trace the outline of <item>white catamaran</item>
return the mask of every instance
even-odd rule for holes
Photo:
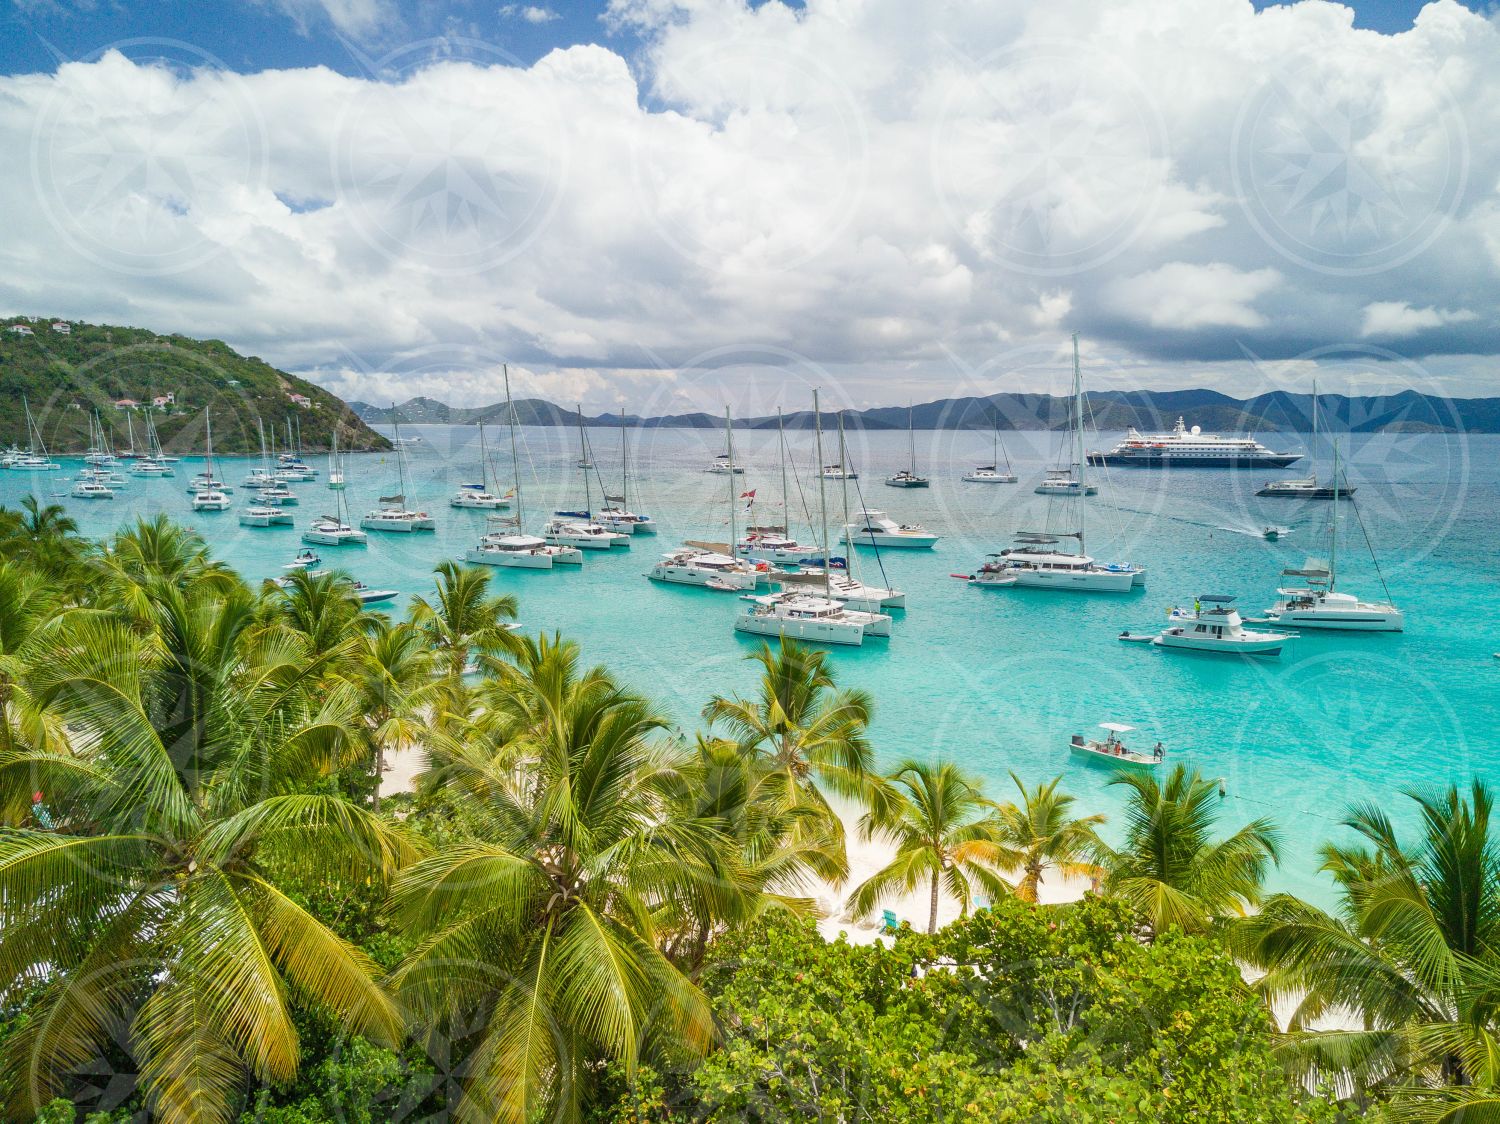
[[[435,531],[435,519],[425,511],[414,510],[406,507],[407,487],[405,460],[405,447],[399,441],[399,422],[395,416],[395,403],[392,407],[392,418],[395,436],[393,443],[398,472],[398,490],[395,494],[379,498],[380,507],[369,512],[362,518],[360,526],[365,530],[402,533]]]

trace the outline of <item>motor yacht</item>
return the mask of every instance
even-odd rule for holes
[[[610,530],[597,523],[589,522],[576,522],[556,517],[545,524],[541,535],[548,544],[591,550],[608,550],[613,547],[629,547],[631,539],[630,535]]]
[[[1164,648],[1237,655],[1275,656],[1279,654],[1285,643],[1295,637],[1292,633],[1244,629],[1241,616],[1233,606],[1234,597],[1226,595],[1200,595],[1192,608],[1176,608],[1169,615],[1169,624],[1151,643]]]
[[[115,495],[114,491],[104,483],[93,479],[86,478],[77,480],[70,492],[71,497],[76,499],[103,500],[113,499]]]
[[[851,545],[897,548],[932,548],[939,540],[939,536],[928,531],[919,524],[901,524],[889,518],[884,511],[865,509],[857,513],[854,520],[845,526],[842,537],[845,542]]]
[[[1339,496],[1351,497],[1356,489],[1345,484],[1339,486],[1321,483],[1315,474],[1306,477],[1277,480],[1267,482],[1254,493],[1257,497],[1304,499],[1333,499]]]
[[[1119,769],[1134,771],[1150,771],[1162,766],[1165,756],[1165,752],[1159,741],[1154,749],[1148,752],[1131,751],[1125,745],[1121,736],[1136,729],[1129,725],[1113,722],[1103,722],[1098,725],[1107,732],[1103,739],[1087,738],[1080,734],[1072,735],[1069,745],[1070,753]]]
[[[353,581],[352,586],[352,591],[362,605],[376,604],[395,599],[399,594],[398,590],[372,588],[362,581]]]
[[[714,460],[704,471],[711,474],[728,475],[744,475],[745,467],[740,464],[736,464],[731,461],[730,454],[726,453],[716,456]]]
[[[752,527],[735,543],[735,553],[742,557],[766,560],[779,563],[822,566],[825,562],[824,552],[815,544],[805,544],[787,536],[781,527]]]

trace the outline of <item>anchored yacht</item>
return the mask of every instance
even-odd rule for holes
[[[1245,629],[1239,612],[1232,606],[1235,597],[1224,595],[1200,595],[1191,609],[1179,608],[1171,611],[1168,627],[1151,641],[1159,647],[1227,654],[1276,656],[1295,634],[1290,633]]]
[[[857,513],[854,520],[846,525],[843,532],[843,540],[850,545],[907,548],[931,548],[939,541],[939,536],[928,531],[919,524],[901,524],[889,518],[885,512],[871,509],[864,509]]]
[[[661,556],[647,575],[650,579],[666,583],[701,586],[722,591],[752,590],[769,579],[770,567],[765,563],[752,563],[713,551],[690,547],[684,547]]]

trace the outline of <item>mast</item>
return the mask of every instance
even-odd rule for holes
[[[620,412],[622,468],[620,499],[620,510],[622,514],[629,511],[628,500],[628,434],[626,428],[626,417],[624,407]]]
[[[858,580],[855,571],[855,562],[856,554],[853,541],[849,541],[848,530],[850,523],[848,500],[848,484],[847,473],[843,473],[841,481],[842,513],[847,551],[846,570],[851,580]],[[841,410],[838,416],[839,454],[841,466],[847,460],[847,450],[843,415]],[[825,573],[828,568],[827,564],[830,559],[825,559]]]
[[[1339,455],[1337,439],[1332,442],[1333,454],[1333,497],[1330,518],[1330,548],[1328,593],[1334,592],[1336,583],[1337,527],[1339,496]]]
[[[790,513],[791,507],[788,487],[786,447],[782,409],[778,405],[778,433],[781,485],[781,493],[783,497],[783,524],[782,535],[790,539]]]
[[[910,466],[909,475],[916,477],[914,434],[914,405],[909,399],[908,422]],[[840,440],[840,456],[842,461],[846,454],[843,437],[843,424],[842,411],[839,416]]]
[[[127,409],[126,413],[127,423],[127,438],[129,442],[130,451],[134,456],[135,452],[133,429],[133,419],[131,411]]]
[[[481,417],[478,422],[479,430],[479,437],[481,448],[481,487],[483,491],[489,492],[488,462],[483,420]]]
[[[585,488],[585,503],[584,508],[585,518],[592,518],[591,497],[588,475],[590,460],[581,403],[577,407],[578,425],[580,437],[580,447],[581,451],[580,466]]]
[[[1073,406],[1072,415],[1074,465],[1076,469],[1081,493],[1085,491],[1083,444],[1082,429],[1081,369],[1079,355],[1078,333],[1074,331],[1072,335],[1073,349]]]
[[[1310,454],[1312,466],[1311,476],[1316,480],[1316,442],[1318,430],[1318,396],[1316,377],[1313,382],[1312,401],[1312,431],[1310,443]]]
[[[205,488],[211,488],[214,480],[212,436],[211,429],[211,415],[205,412],[206,436],[206,456],[205,473],[207,478],[204,483]]]
[[[262,476],[270,476],[269,464],[263,420],[258,417],[257,421],[261,456]]]
[[[515,430],[516,420],[508,376],[508,365],[502,365],[506,397],[507,414],[509,422],[510,441],[515,487],[516,511],[516,524],[518,533],[522,533],[523,525],[522,491]]]
[[[735,482],[732,425],[730,407],[726,404],[725,414],[726,430],[726,451],[729,464],[728,483],[730,504],[729,511],[729,556],[737,557],[737,541],[736,510],[738,499]]]
[[[406,504],[406,484],[404,472],[404,447],[401,443],[399,432],[399,420],[396,410],[396,404],[392,402],[391,413],[393,428],[393,439],[395,447],[398,470],[398,490],[400,495],[399,502],[404,510]],[[290,439],[291,429],[291,421],[289,417],[288,422],[288,433]]]
[[[821,469],[818,474],[819,481],[821,529],[822,533],[823,566],[825,597],[831,600],[830,557],[828,535],[826,492],[826,481]],[[815,440],[817,463],[820,467],[823,463],[823,457],[821,435],[821,419],[818,388],[814,388]]]

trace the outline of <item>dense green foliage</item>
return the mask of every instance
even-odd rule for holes
[[[137,523],[102,549],[81,539],[61,509],[31,503],[0,515],[0,1111],[5,1119],[310,1124],[418,1120],[647,1122],[889,1120],[1312,1122],[1348,1118],[1483,1122],[1495,1106],[1500,872],[1486,789],[1420,796],[1424,834],[1400,841],[1378,809],[1354,809],[1349,824],[1366,842],[1325,852],[1345,902],[1334,915],[1261,889],[1277,843],[1271,824],[1220,825],[1212,784],[1189,772],[1130,782],[1123,833],[1110,847],[1053,781],[998,804],[948,761],[911,761],[882,777],[867,739],[871,700],[839,685],[821,654],[790,644],[756,653],[759,683],[743,697],[711,699],[697,734],[676,732],[654,705],[559,637],[514,635],[515,600],[492,591],[489,573],[446,564],[404,621],[364,610],[339,574],[300,573],[285,587],[250,588],[165,517]],[[812,921],[835,890],[849,919],[895,903],[928,929],[933,887],[959,902],[965,917],[930,934],[905,925],[871,945],[824,941]],[[890,865],[855,886],[834,798],[864,805],[859,830],[891,842]],[[1099,889],[1066,906],[1036,903],[1055,876],[1086,878]],[[383,785],[392,753],[422,756],[414,786]],[[1274,1029],[1266,999],[1297,1004],[1285,1034]],[[1317,1029],[1336,1010],[1356,1029]],[[1248,986],[1234,957],[1265,972]]]
[[[336,426],[340,447],[361,450],[391,447],[334,394],[272,367],[259,358],[242,356],[221,341],[157,334],[143,329],[73,322],[67,334],[52,330],[49,318],[31,322],[16,318],[0,321],[0,446],[28,446],[22,398],[27,400],[52,454],[80,453],[88,447],[91,417],[96,410],[117,450],[128,445],[130,419],[138,449],[145,449],[145,409],[155,397],[172,395],[174,403],[150,412],[166,451],[182,455],[204,451],[204,417],[211,417],[215,451],[226,455],[259,451],[258,421],[263,423],[271,438],[282,444],[288,418],[299,429],[302,446],[307,451],[327,450]],[[114,403],[129,398],[144,405],[134,412],[115,408]],[[19,335],[7,330],[17,323],[31,329],[32,335]],[[291,401],[292,393],[310,400],[305,407]]]

